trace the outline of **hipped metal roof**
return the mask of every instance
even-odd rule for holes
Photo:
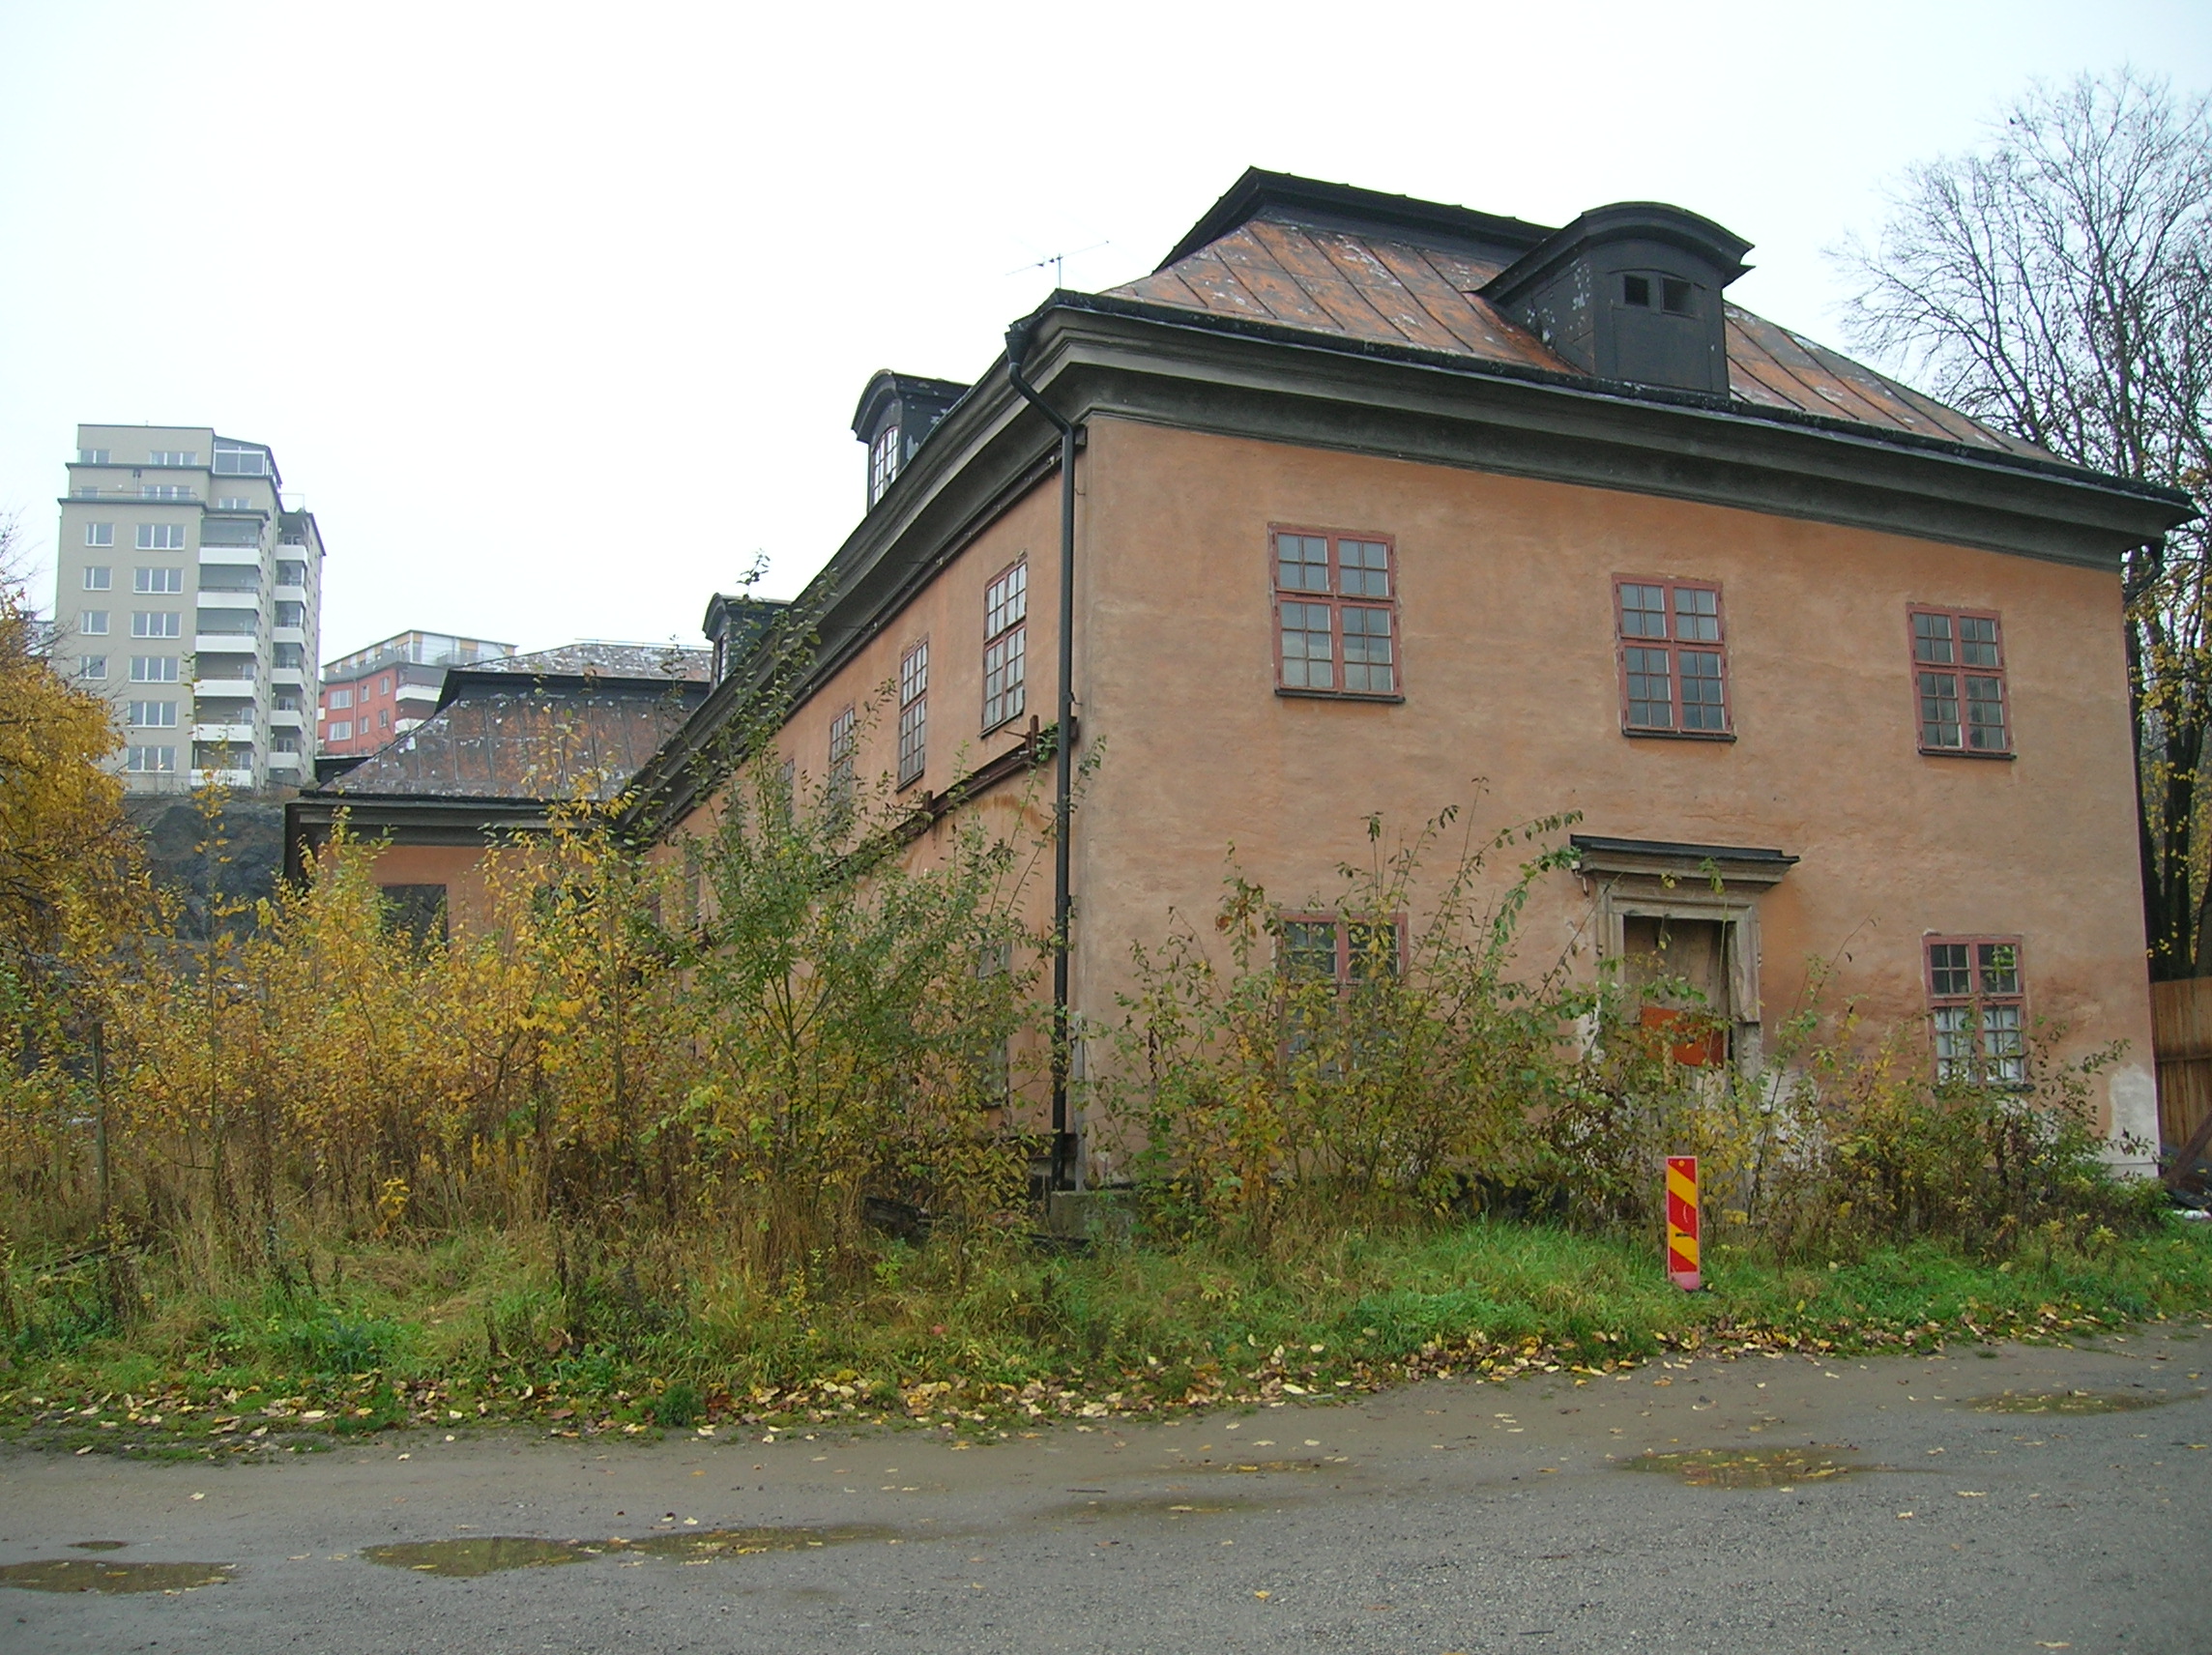
[[[1478,291],[1547,231],[1539,225],[1279,175],[1252,172],[1200,223],[1207,240],[1188,238],[1160,269],[1107,295],[1316,333],[1573,375],[1581,372],[1493,307]],[[2044,450],[1980,422],[1781,326],[1732,304],[1726,306],[1731,393],[1744,404],[1847,421],[2025,457],[2050,458]]]

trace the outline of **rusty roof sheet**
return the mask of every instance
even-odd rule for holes
[[[684,682],[660,692],[642,685],[525,686],[476,693],[453,702],[318,792],[342,797],[606,800],[614,798],[705,696],[704,682]]]
[[[679,646],[600,642],[582,642],[469,663],[466,670],[473,673],[495,672],[531,676],[592,676],[607,678],[706,682],[711,671],[712,654],[709,651]]]
[[[1478,292],[1504,265],[1470,253],[1393,235],[1311,225],[1263,213],[1141,279],[1108,290],[1109,296],[1282,325],[1356,340],[1400,345],[1578,376],[1580,371],[1496,310]],[[1981,423],[1841,355],[1731,304],[1726,312],[1732,395],[1751,411],[1767,408],[1819,416],[2034,458],[2052,458],[2044,450]]]

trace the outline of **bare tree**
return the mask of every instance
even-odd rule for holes
[[[2212,115],[2206,96],[2176,97],[2166,82],[2124,70],[2057,86],[2036,83],[2001,114],[1980,150],[1912,166],[1890,193],[1888,219],[1873,247],[1855,238],[1831,254],[1860,284],[1846,320],[1850,334],[1962,409],[2084,467],[2185,489],[2205,502],[2212,470]],[[2124,572],[2147,926],[2154,976],[2212,973],[2212,538],[2201,519],[2129,556]]]

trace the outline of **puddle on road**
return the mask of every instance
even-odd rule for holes
[[[705,1562],[719,1557],[784,1552],[892,1539],[898,1530],[871,1525],[843,1525],[818,1528],[762,1526],[682,1531],[593,1542],[508,1536],[492,1536],[383,1545],[364,1549],[361,1554],[372,1563],[444,1577],[474,1578],[509,1570],[585,1562],[596,1556],[640,1554],[674,1558],[684,1562]]]
[[[888,1526],[850,1524],[816,1528],[804,1527],[759,1526],[661,1533],[627,1542],[610,1542],[603,1550],[625,1553],[637,1553],[699,1562],[714,1557],[796,1551],[859,1543],[882,1542],[902,1537],[899,1530]]]
[[[125,1549],[129,1543],[113,1540],[90,1540],[82,1542],[70,1543],[71,1549],[91,1552],[102,1553]]]
[[[74,1558],[28,1561],[0,1567],[0,1585],[44,1591],[123,1593],[186,1590],[228,1582],[230,1565],[191,1562],[148,1562],[129,1563]]]
[[[518,1568],[548,1566],[587,1561],[605,1548],[588,1549],[580,1543],[527,1537],[487,1536],[439,1541],[385,1544],[363,1549],[361,1556],[372,1563],[448,1577],[473,1578]]]
[[[1714,1449],[1668,1453],[1648,1453],[1621,1463],[1621,1469],[1674,1473],[1689,1486],[1730,1489],[1781,1489],[1838,1478],[1868,1467],[1842,1457],[1849,1451],[1830,1445],[1798,1449],[1771,1450]]]
[[[2028,1414],[2086,1415],[2132,1411],[2197,1399],[2212,1393],[2199,1389],[2178,1393],[2144,1391],[2094,1391],[2073,1390],[2031,1393],[2010,1392],[1971,1400],[1970,1406],[1981,1411]]]
[[[1248,1513],[1276,1509],[1261,1502],[1239,1498],[1210,1498],[1185,1492],[1156,1495],[1121,1496],[1064,1503],[1040,1514],[1051,1520],[1093,1521],[1106,1518],[1161,1517],[1176,1521],[1185,1517]]]

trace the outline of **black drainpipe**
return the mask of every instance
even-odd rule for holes
[[[1055,410],[1023,376],[1021,366],[1034,324],[1032,320],[1009,329],[1006,337],[1007,373],[1011,386],[1061,433],[1061,536],[1055,800],[1053,1015],[1051,1064],[1053,1140],[1050,1187],[1055,1190],[1070,1188],[1073,1143],[1068,1127],[1069,1031],[1070,850],[1073,769],[1073,700],[1072,653],[1074,625],[1075,461],[1080,429]]]

